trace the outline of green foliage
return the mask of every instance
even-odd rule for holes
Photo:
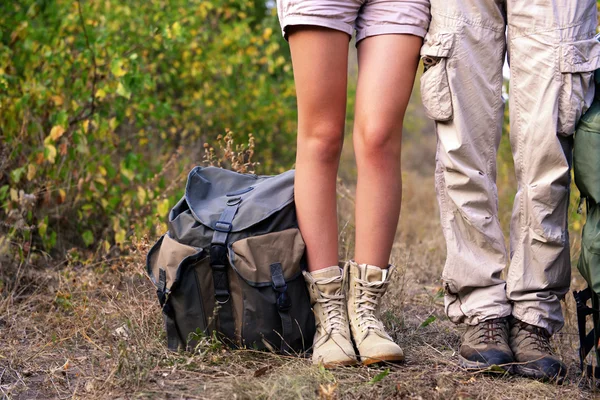
[[[32,240],[35,246],[46,249],[75,245],[106,251],[116,244],[123,244],[131,234],[152,233],[181,193],[182,180],[191,164],[200,162],[204,143],[229,129],[247,135],[253,132],[253,141],[261,151],[261,166],[265,173],[291,166],[294,150],[296,112],[292,74],[287,46],[280,35],[275,10],[267,8],[263,0],[154,0],[118,1],[24,0],[3,2],[0,8],[0,234]]]
[[[422,322],[419,326],[419,328],[423,328],[429,325],[435,321],[436,321],[437,317],[434,315],[430,315],[429,317]]]
[[[381,381],[390,374],[390,370],[391,369],[387,368],[386,369],[379,373],[374,376],[368,383],[370,384],[374,384]]]

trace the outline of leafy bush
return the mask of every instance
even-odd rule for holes
[[[263,0],[143,0],[121,1],[23,0],[2,2],[0,6],[0,214],[0,236],[25,239],[29,244],[46,250],[77,245],[107,252],[114,244],[122,244],[131,233],[151,233],[181,193],[182,180],[192,163],[200,162],[204,143],[229,128],[247,140],[250,133],[261,152],[261,167],[265,173],[291,166],[294,153],[296,111],[292,75],[287,46],[281,37],[275,13]]]

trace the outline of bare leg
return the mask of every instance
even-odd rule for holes
[[[338,264],[338,239],[336,193],[336,180],[343,139],[347,90],[347,69],[349,38],[346,33],[329,29],[309,26],[294,27],[289,36],[298,105],[298,131],[295,184],[295,198],[300,229],[307,246],[308,266],[310,272]]]
[[[385,268],[388,264],[399,217],[402,191],[401,178],[401,142],[403,118],[413,86],[422,38],[410,35],[381,35],[367,38],[361,41],[358,46],[359,76],[358,80],[355,118],[354,142],[358,171],[356,202],[356,241],[355,258],[358,263],[365,263]]]

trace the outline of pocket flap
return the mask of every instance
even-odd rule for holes
[[[203,254],[203,249],[183,244],[178,242],[170,237],[168,233],[160,238],[152,248],[148,254],[147,259],[147,272],[154,284],[161,289],[160,278],[160,270],[165,270],[165,288],[170,289],[173,284],[177,279],[178,270],[183,261],[197,257]]]
[[[305,244],[298,229],[293,228],[282,231],[251,237],[234,242],[229,248],[229,257],[231,265],[248,284],[259,287],[271,285],[271,277],[270,264],[281,263],[285,280],[288,281],[295,278],[301,274],[301,262],[305,249]]]
[[[445,58],[449,57],[451,51],[453,46],[455,34],[453,33],[437,33],[435,34],[427,34],[425,40],[424,44],[421,49],[421,56],[441,57]]]
[[[560,72],[565,73],[571,73],[590,72],[600,68],[600,42],[595,38],[585,40],[560,44],[559,53],[559,64]]]

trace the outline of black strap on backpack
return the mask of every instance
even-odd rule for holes
[[[272,284],[273,289],[277,292],[277,305],[278,313],[280,317],[282,326],[282,342],[280,348],[281,353],[289,353],[291,350],[289,343],[291,343],[291,334],[293,329],[292,320],[289,311],[292,305],[291,299],[287,292],[287,285],[284,278],[283,271],[281,263],[275,263],[270,265]]]
[[[218,316],[219,328],[218,330],[221,335],[221,339],[231,343],[231,345],[235,345],[232,339],[235,338],[235,327],[227,274],[228,265],[227,252],[227,238],[232,229],[232,222],[239,207],[241,202],[241,197],[236,197],[228,200],[227,205],[214,227],[214,232],[211,244],[210,253],[210,263],[213,274],[213,280],[215,293],[215,297],[218,307]]]
[[[182,344],[182,337],[175,323],[173,310],[168,300],[170,292],[166,287],[166,271],[160,267],[159,272],[159,279],[157,293],[164,317],[165,325],[165,329],[167,333],[168,348],[171,350],[177,351],[180,344]]]

